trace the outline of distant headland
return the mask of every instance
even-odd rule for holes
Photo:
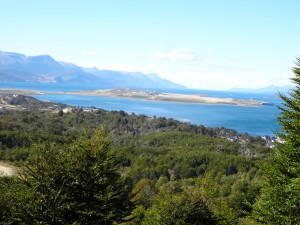
[[[259,101],[238,99],[228,98],[221,98],[209,97],[202,95],[197,95],[169,93],[160,92],[147,90],[140,90],[125,88],[118,88],[114,89],[94,90],[82,91],[68,92],[67,94],[85,95],[92,96],[98,96],[113,97],[133,99],[155,101],[159,101],[172,102],[183,103],[206,104],[232,105],[253,107],[258,106],[265,104],[264,102]]]
[[[180,103],[203,104],[233,105],[237,106],[258,107],[256,106],[266,105],[267,103],[259,101],[251,100],[238,99],[228,98],[221,98],[209,97],[204,95],[188,94],[184,94],[168,93],[146,90],[141,90],[125,88],[117,88],[115,89],[87,90],[83,91],[61,92],[50,92],[30,90],[16,90],[0,89],[0,93],[19,94],[28,95],[51,94],[69,94],[78,95],[95,96],[99,96],[117,98],[122,98],[142,100],[171,102]]]

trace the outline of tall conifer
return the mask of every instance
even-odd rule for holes
[[[281,129],[278,135],[283,141],[275,149],[263,169],[266,184],[262,191],[262,195],[254,207],[254,216],[261,222],[269,224],[300,224],[300,58],[296,61],[296,66],[292,69],[295,75],[291,80],[295,84],[295,88],[290,91],[289,95],[279,94],[284,104],[280,107],[281,113],[277,121],[281,124]]]

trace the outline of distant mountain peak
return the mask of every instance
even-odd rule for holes
[[[17,53],[1,52],[0,50],[0,81],[21,81],[25,82],[29,81],[34,82],[52,82],[85,83],[89,83],[102,85],[113,88],[134,88],[186,88],[183,86],[161,78],[156,74],[146,74],[139,72],[130,72],[106,70],[100,70],[96,67],[90,68],[83,68],[68,62],[57,61],[49,55],[27,56]]]
[[[26,60],[26,56],[22,54],[16,53],[12,53],[1,51],[0,52],[0,65],[9,65],[15,63],[21,63],[25,61]]]
[[[47,55],[39,55],[37,56],[28,56],[27,58],[27,62],[42,63],[52,63],[59,64],[58,62],[54,60],[51,56]]]

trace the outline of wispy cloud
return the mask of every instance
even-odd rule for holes
[[[188,49],[183,49],[184,48],[180,49],[173,49],[169,51],[166,51],[156,52],[152,54],[155,57],[160,59],[177,60],[182,60],[187,61],[192,60],[196,58],[196,54],[192,52],[192,51]]]

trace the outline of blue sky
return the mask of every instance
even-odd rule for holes
[[[87,0],[83,1],[69,0],[0,0],[0,25],[1,29],[0,42],[0,51],[17,52],[27,55],[49,54],[57,60],[71,62],[81,66],[126,71],[139,71],[147,73],[157,73],[162,77],[193,88],[223,90],[235,87],[246,88],[258,88],[270,85],[285,85],[290,83],[289,78],[293,75],[290,69],[294,64],[295,58],[300,56],[300,41],[299,17],[300,1],[296,0],[193,0]]]

